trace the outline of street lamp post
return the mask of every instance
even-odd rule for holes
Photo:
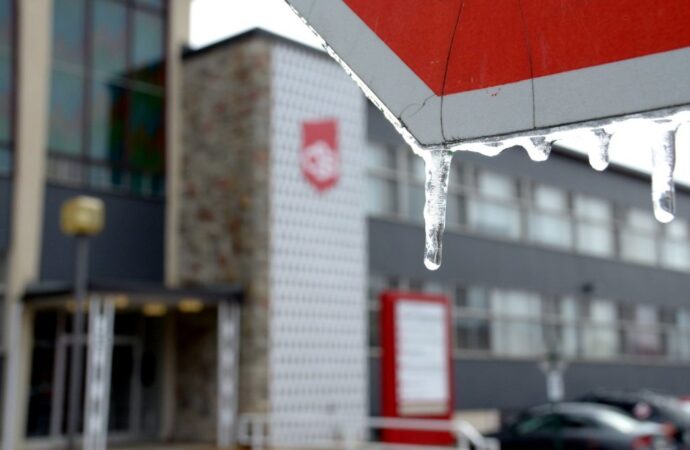
[[[75,308],[72,327],[72,347],[70,365],[70,376],[67,431],[68,435],[68,446],[71,450],[76,448],[75,444],[81,407],[82,365],[83,361],[81,347],[84,337],[83,313],[87,294],[88,284],[89,252],[89,238],[98,234],[102,231],[104,224],[104,206],[102,200],[93,197],[79,196],[66,201],[61,207],[61,227],[63,234],[75,237],[75,277],[74,284]]]

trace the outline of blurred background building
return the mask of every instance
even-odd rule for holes
[[[453,351],[457,414],[481,424],[496,424],[502,414],[546,400],[545,382],[539,364],[550,349],[566,361],[565,396],[574,397],[598,387],[660,390],[675,395],[690,394],[690,238],[690,190],[679,188],[677,220],[665,226],[657,223],[650,212],[648,178],[613,166],[604,175],[590,170],[584,158],[556,149],[547,163],[534,164],[519,150],[491,159],[469,154],[456,154],[451,179],[443,267],[432,273],[423,268],[423,167],[381,115],[324,53],[256,30],[181,56],[187,38],[188,4],[187,0],[0,0],[0,277],[3,299],[3,448],[65,446],[69,339],[74,304],[69,293],[74,255],[72,243],[59,229],[59,207],[65,199],[85,193],[105,200],[107,229],[93,240],[91,272],[93,292],[117,302],[109,426],[111,442],[214,442],[219,421],[216,300],[240,284],[243,292],[238,411],[287,414],[379,415],[382,380],[379,373],[378,297],[386,289],[446,293],[453,301]],[[192,296],[203,307],[182,307]]]

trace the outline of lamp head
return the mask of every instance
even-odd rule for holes
[[[64,233],[71,236],[91,236],[99,234],[104,227],[105,215],[105,208],[102,200],[94,197],[84,196],[78,196],[64,202],[61,208],[61,228]]]

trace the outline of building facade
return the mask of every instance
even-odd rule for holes
[[[558,352],[566,363],[565,390],[569,399],[596,387],[649,388],[680,395],[690,393],[690,280],[690,191],[678,189],[678,218],[668,226],[656,223],[649,208],[647,179],[614,166],[602,175],[591,170],[584,159],[556,149],[548,162],[535,164],[521,151],[511,150],[496,158],[457,153],[451,176],[443,267],[430,273],[423,266],[423,166],[345,74],[324,53],[256,30],[182,56],[189,7],[184,0],[0,0],[0,275],[4,305],[3,334],[3,449],[61,447],[66,445],[67,385],[74,300],[71,293],[73,242],[59,231],[59,209],[64,200],[80,194],[96,195],[106,203],[106,230],[92,241],[91,273],[93,281],[91,296],[107,298],[115,307],[108,431],[110,442],[222,442],[219,431],[227,421],[226,403],[243,413],[354,418],[380,414],[381,391],[378,298],[387,289],[447,294],[453,305],[453,367],[458,415],[486,425],[497,424],[499,415],[544,401],[547,393],[540,364],[549,350]],[[243,294],[240,330],[222,326],[221,300],[238,284]],[[274,438],[284,442],[297,435],[295,424],[282,422],[271,428]],[[221,353],[236,344],[239,336],[239,368]],[[331,431],[311,428],[304,433],[320,436]]]
[[[454,361],[457,408],[471,417],[483,416],[493,424],[501,412],[514,411],[546,400],[547,392],[541,365],[548,351],[557,351],[567,365],[564,380],[566,398],[575,398],[597,388],[651,389],[679,396],[690,389],[690,303],[687,297],[690,250],[688,235],[690,197],[687,188],[678,187],[678,217],[666,226],[655,221],[649,200],[649,177],[614,166],[602,173],[590,169],[585,157],[555,149],[547,163],[534,163],[520,149],[511,149],[494,158],[462,153],[455,155],[450,180],[443,267],[437,272],[426,272],[420,261],[424,244],[421,212],[424,203],[422,162],[408,151],[392,129],[371,106],[368,121],[368,204],[371,374],[372,412],[378,413],[381,382],[378,326],[378,294],[387,288],[448,294],[454,305]]]
[[[22,448],[26,445],[63,445],[66,433],[67,397],[67,360],[70,349],[70,325],[74,304],[69,295],[63,295],[48,307],[38,307],[28,301],[34,287],[73,279],[74,249],[71,239],[60,232],[59,213],[62,201],[81,194],[101,197],[107,210],[107,229],[92,241],[91,277],[162,285],[164,281],[174,282],[174,271],[166,261],[169,201],[166,193],[174,184],[175,156],[180,134],[178,119],[180,56],[187,38],[188,6],[187,1],[143,0],[53,0],[39,1],[1,0],[0,5],[0,284],[3,301],[2,353],[3,407],[2,445],[4,449]],[[124,434],[154,429],[157,435],[165,422],[156,392],[136,380],[132,367],[153,364],[150,354],[158,350],[155,335],[164,333],[165,320],[147,316],[137,308],[122,312],[115,336],[113,394],[121,402],[112,405],[111,428]],[[156,404],[156,415],[135,405]]]

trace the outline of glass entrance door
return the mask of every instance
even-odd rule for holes
[[[109,436],[127,436],[136,437],[139,433],[141,405],[141,386],[140,377],[135,375],[141,372],[142,341],[137,337],[129,336],[115,336],[112,354],[112,364],[109,411]],[[58,338],[56,353],[54,380],[55,389],[51,415],[51,435],[56,436],[67,434],[68,400],[70,372],[71,345],[72,339],[70,335],[64,334]],[[87,361],[85,344],[81,343],[80,347],[84,353],[83,361]],[[85,384],[86,376],[86,368],[84,364],[82,373]],[[82,429],[82,420],[78,428]]]

